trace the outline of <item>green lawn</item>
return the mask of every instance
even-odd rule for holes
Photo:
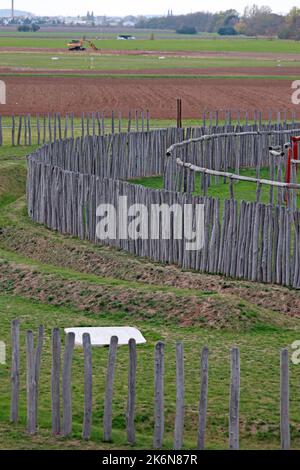
[[[49,29],[44,29],[42,26],[39,31],[34,33],[30,32],[26,33],[15,30],[8,30],[0,25],[0,36],[5,37],[28,38],[41,38],[56,39],[63,38],[65,39],[87,37],[93,39],[97,38],[102,40],[109,39],[116,39],[118,33],[123,34],[132,34],[139,40],[146,40],[150,39],[151,35],[154,34],[155,40],[168,39],[187,40],[185,39],[197,40],[200,38],[220,38],[217,33],[199,33],[196,35],[178,35],[174,30],[141,29],[131,29],[127,30],[123,28],[99,27],[89,29],[77,27],[70,31],[55,30],[55,28]]]
[[[234,197],[238,200],[243,200],[253,202],[256,200],[256,184],[251,182],[241,181],[233,181]],[[225,199],[230,199],[230,190],[228,180],[225,184],[221,177],[217,183],[213,177],[211,177],[211,184],[207,191],[208,196],[216,198],[220,198],[221,202],[223,203]],[[160,189],[164,188],[163,177],[159,176],[152,177],[148,177],[130,180],[132,183],[139,184],[151,188]],[[263,185],[261,189],[261,194],[260,201],[263,203],[269,203],[269,187]],[[194,195],[199,195],[203,194],[200,183],[200,176],[198,172],[195,179],[195,188]],[[240,171],[240,175],[256,178],[256,169],[242,169]],[[260,177],[263,179],[270,179],[269,170],[268,168],[261,168],[260,173]],[[277,191],[274,187],[274,200],[277,196]],[[300,195],[298,195],[298,207],[300,207]],[[234,173],[234,169],[230,169],[227,171]],[[300,176],[298,173],[298,183],[300,183]]]
[[[299,42],[290,40],[278,40],[243,38],[205,39],[199,38],[188,39],[185,38],[181,39],[144,40],[126,41],[119,41],[115,39],[101,40],[96,40],[95,43],[98,48],[109,50],[125,50],[168,51],[194,51],[229,52],[233,51],[238,52],[257,52],[255,53],[265,52],[283,54],[294,54],[300,52],[300,46]],[[67,46],[64,38],[58,39],[54,39],[34,37],[0,37],[0,47],[44,48],[59,48],[63,49]]]
[[[279,448],[279,349],[299,338],[299,331],[270,328],[265,325],[246,333],[233,333],[229,331],[209,331],[200,327],[186,328],[135,320],[133,323],[123,311],[116,315],[106,314],[105,310],[98,314],[85,313],[68,308],[59,308],[26,300],[19,297],[0,295],[0,310],[1,340],[9,341],[10,321],[15,318],[21,318],[21,350],[22,354],[21,395],[21,426],[8,428],[5,437],[7,447],[22,448],[27,439],[21,431],[25,424],[25,331],[31,329],[36,332],[39,324],[45,324],[45,344],[43,352],[39,402],[39,425],[45,436],[51,425],[50,400],[50,374],[51,362],[50,343],[51,329],[55,326],[62,328],[69,326],[133,325],[141,329],[147,340],[147,344],[138,348],[137,401],[136,412],[137,448],[151,448],[153,429],[153,351],[156,340],[164,340],[166,344],[166,378],[165,382],[166,426],[165,448],[172,448],[175,405],[175,341],[183,340],[185,356],[186,410],[185,448],[195,448],[196,438],[199,385],[199,356],[202,345],[208,345],[210,350],[207,448],[227,448],[228,432],[229,374],[230,367],[229,352],[231,345],[238,345],[241,350],[241,448]],[[128,357],[127,347],[118,350],[113,413],[113,446],[126,447],[125,421]],[[107,355],[107,349],[93,349],[93,382],[94,387],[92,440],[101,442],[102,434],[103,401]],[[73,390],[74,430],[71,442],[80,439],[83,417],[83,359],[82,350],[77,348],[74,355],[73,376]],[[298,447],[300,443],[298,428],[300,417],[297,388],[300,377],[300,366],[292,366],[291,371],[291,413],[293,446]],[[1,392],[0,430],[7,425],[9,413],[9,366],[0,366]],[[77,446],[85,448],[85,444],[79,441]],[[47,440],[38,447],[47,447]],[[61,442],[62,447],[69,444]]]
[[[271,67],[277,67],[278,63],[276,59],[269,59],[265,60],[252,58],[239,59],[231,58],[201,58],[160,56],[159,53],[157,56],[103,55],[95,53],[74,53],[73,55],[60,53],[59,54],[41,53],[0,53],[0,63],[2,67],[17,67],[37,69],[38,68],[44,69],[89,70],[97,70],[101,71],[112,70],[134,70],[139,71],[155,69],[180,69],[193,68],[201,70],[208,68],[230,67],[234,68],[253,67],[263,67],[267,69]],[[280,62],[282,67],[300,67],[300,61],[292,61],[287,59]]]
[[[199,361],[201,348],[206,344],[210,350],[207,441],[208,449],[228,448],[228,419],[230,364],[230,349],[234,344],[241,348],[241,389],[240,428],[241,448],[279,449],[279,351],[300,337],[300,320],[271,309],[264,308],[242,298],[242,289],[253,290],[253,284],[237,281],[240,295],[211,290],[192,289],[187,281],[183,289],[175,285],[148,283],[143,277],[130,280],[130,276],[141,269],[150,270],[153,280],[158,273],[168,276],[170,271],[161,265],[138,259],[124,253],[100,247],[52,232],[31,222],[26,215],[24,194],[25,188],[25,162],[23,157],[29,148],[4,147],[0,148],[0,333],[0,340],[7,343],[7,365],[0,365],[0,448],[33,449],[127,448],[125,419],[127,392],[128,351],[126,347],[118,348],[113,410],[113,442],[108,445],[102,443],[103,400],[108,349],[97,348],[93,350],[93,422],[91,443],[85,443],[80,439],[83,419],[83,355],[80,347],[75,350],[73,368],[73,436],[69,439],[55,439],[50,436],[51,416],[50,375],[51,371],[51,328],[60,326],[63,339],[63,328],[70,326],[90,326],[129,325],[138,327],[147,339],[147,344],[138,347],[137,395],[136,412],[137,448],[151,448],[153,433],[153,384],[154,348],[156,341],[163,340],[166,346],[165,411],[165,448],[172,449],[176,397],[175,388],[175,341],[183,341],[185,358],[185,394],[186,402],[184,448],[195,449],[197,428],[199,387]],[[42,358],[39,403],[39,435],[32,439],[25,434],[26,414],[25,340],[26,331],[31,328],[36,334],[39,324],[45,325],[45,341]],[[15,318],[21,319],[21,386],[20,423],[15,426],[9,425],[9,396],[10,322]],[[300,412],[298,394],[300,366],[290,365],[291,428],[293,449],[300,446]],[[193,325],[181,322],[173,315],[165,316],[165,311],[183,301],[187,320],[196,297],[203,307],[194,316]],[[215,324],[207,326],[202,310],[209,305],[219,305]],[[100,276],[95,269],[98,262],[100,267],[117,265],[119,275]],[[132,296],[132,308],[126,308],[121,298],[126,294]],[[162,187],[160,178],[145,181],[151,186]],[[82,301],[72,297],[75,284],[78,288]],[[285,288],[276,287],[277,296],[289,291]],[[46,289],[56,284],[56,290],[49,296]],[[272,293],[272,287],[260,286],[263,291]],[[66,251],[70,254],[69,264],[63,259]],[[71,259],[77,256],[79,260],[78,269]],[[178,269],[176,277],[188,275]],[[49,246],[50,260],[44,258]],[[88,253],[92,256],[90,264],[86,261]],[[99,308],[94,307],[99,295]],[[223,317],[228,320],[221,326]]]

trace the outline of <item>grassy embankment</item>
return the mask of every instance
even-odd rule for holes
[[[8,343],[8,359],[10,352],[9,344],[10,322],[13,318],[21,318],[21,340],[22,360],[20,425],[8,426],[9,404],[9,366],[0,365],[0,448],[126,448],[125,419],[128,356],[126,348],[119,348],[118,353],[113,415],[113,443],[108,445],[101,443],[101,430],[107,349],[93,350],[94,405],[92,443],[84,443],[80,438],[83,415],[82,351],[76,348],[73,368],[74,432],[71,439],[53,439],[50,435],[50,372],[51,364],[50,341],[51,328],[55,326],[112,325],[131,325],[140,328],[147,340],[147,345],[139,347],[137,389],[137,448],[151,447],[153,429],[153,346],[158,339],[166,341],[166,447],[171,448],[173,431],[175,406],[175,340],[184,341],[186,377],[186,415],[185,448],[194,448],[196,441],[200,348],[207,343],[210,349],[207,447],[212,448],[227,447],[228,433],[229,367],[229,348],[236,343],[241,349],[241,448],[279,448],[279,349],[299,338],[300,321],[280,313],[280,306],[256,305],[255,295],[259,293],[267,299],[272,296],[293,295],[287,289],[262,286],[210,276],[185,273],[174,267],[166,267],[106,248],[92,246],[88,243],[54,233],[33,223],[27,218],[24,198],[26,169],[23,156],[29,149],[7,147],[0,148],[0,256],[1,260],[0,291],[0,319],[1,339]],[[25,434],[25,333],[28,328],[36,331],[40,323],[45,324],[46,334],[42,363],[38,436],[32,439]],[[300,446],[299,430],[300,416],[297,391],[300,375],[300,367],[291,366],[291,414],[293,447]]]

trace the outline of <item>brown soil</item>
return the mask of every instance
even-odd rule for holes
[[[271,319],[268,312],[254,307],[231,296],[197,295],[188,292],[184,295],[178,295],[174,292],[163,292],[155,289],[145,290],[142,285],[139,287],[98,284],[75,280],[65,279],[58,275],[39,272],[38,268],[12,263],[8,263],[0,260],[0,292],[29,298],[33,300],[58,306],[66,306],[92,313],[101,314],[110,312],[114,313],[124,312],[124,316],[132,318],[161,318],[184,326],[199,324],[203,326],[220,329],[221,328],[244,331],[252,328],[264,321],[270,322],[274,326],[291,326],[292,324],[288,317],[273,315]],[[186,305],[189,309],[188,317],[186,313]]]
[[[202,77],[203,76],[227,76],[231,77],[252,76],[295,76],[300,75],[300,67],[217,67],[195,68],[171,68],[132,70],[89,70],[67,69],[54,69],[19,67],[0,67],[0,73],[9,73],[36,74],[49,75],[62,74],[66,75],[70,74],[85,75],[143,75],[178,75],[190,75]]]
[[[203,58],[207,57],[208,58],[228,57],[235,58],[253,58],[287,60],[285,59],[299,61],[299,54],[288,54],[283,53],[261,52],[253,52],[223,51],[167,51],[133,50],[117,50],[101,49],[97,52],[93,51],[93,54],[112,55],[140,55],[163,56],[192,57]],[[25,52],[23,47],[10,47],[6,46],[4,47],[0,47],[0,52],[11,52],[34,53],[38,53],[42,52],[47,53],[68,53],[67,48],[27,48]],[[87,50],[83,52],[76,52],[76,54],[87,54]],[[70,54],[74,54],[74,52],[69,52]]]
[[[235,307],[223,297],[197,297],[189,294],[179,297],[173,293],[161,292],[153,290],[146,291],[142,288],[133,288],[129,286],[99,285],[82,281],[68,280],[56,275],[42,273],[23,265],[0,261],[0,292],[23,296],[34,300],[59,306],[67,306],[92,313],[124,312],[128,317],[150,318],[163,316],[165,320],[169,320],[181,324],[189,325],[197,323],[216,328],[234,328],[234,324],[240,329],[246,329],[256,323],[256,315],[253,322],[244,312],[244,308]],[[189,304],[189,317],[186,317],[186,304]]]
[[[7,105],[1,106],[1,113],[5,115],[16,113],[74,112],[77,116],[84,112],[119,110],[124,113],[134,109],[149,109],[152,117],[170,119],[176,115],[176,97],[181,97],[183,101],[183,118],[198,118],[203,109],[238,109],[242,110],[261,109],[299,109],[291,104],[291,82],[286,80],[252,79],[237,79],[175,78],[135,78],[67,77],[5,77],[7,88]]]
[[[93,274],[108,279],[118,279],[131,283],[135,291],[134,297],[138,296],[138,305],[143,310],[152,311],[151,298],[158,302],[154,310],[161,308],[163,302],[169,299],[171,309],[166,312],[166,316],[172,317],[172,309],[175,317],[180,318],[180,322],[197,322],[202,316],[206,317],[203,321],[207,322],[212,326],[215,319],[219,327],[222,315],[231,304],[231,310],[242,309],[246,305],[265,310],[280,313],[289,318],[300,318],[300,290],[292,290],[286,287],[256,283],[240,280],[227,279],[223,276],[211,275],[182,271],[179,267],[154,263],[148,260],[135,257],[124,252],[105,247],[94,247],[87,243],[64,236],[57,240],[53,234],[45,230],[30,234],[26,230],[10,229],[3,229],[0,235],[0,242],[2,247],[45,264],[54,264],[77,272]],[[171,291],[162,293],[154,292],[159,288],[156,286],[186,290],[180,301],[174,301],[174,295]],[[132,303],[132,295],[126,291],[129,289],[123,286],[122,291],[126,298],[121,301]],[[153,286],[149,297],[145,292],[136,292],[145,285]],[[188,299],[190,312],[188,320],[184,314],[185,303]],[[206,294],[201,298],[193,296],[195,292]],[[220,310],[220,301],[225,303]],[[228,317],[225,322],[229,321]]]

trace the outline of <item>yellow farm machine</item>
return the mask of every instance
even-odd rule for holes
[[[87,47],[88,47],[92,48],[94,51],[98,51],[99,50],[92,41],[91,41],[84,38],[77,40],[78,39],[71,40],[67,45],[69,51],[85,51]],[[86,44],[87,46],[86,48],[85,46]]]

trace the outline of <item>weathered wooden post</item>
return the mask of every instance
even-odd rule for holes
[[[136,132],[140,131],[139,130],[139,114],[137,109],[135,112],[135,116]]]
[[[90,134],[90,113],[87,113],[86,116],[86,135],[89,136]]]
[[[17,141],[17,145],[21,145],[21,141],[22,127],[22,115],[19,116],[18,132]]]
[[[230,399],[229,422],[229,445],[230,449],[235,450],[239,450],[239,406],[240,384],[240,364],[239,349],[235,346],[231,351],[231,382]]]
[[[15,117],[16,116],[12,115],[12,146],[15,146]]]
[[[51,378],[52,412],[52,435],[59,435],[61,431],[60,408],[60,384],[61,362],[61,340],[59,327],[52,330],[52,371]]]
[[[185,409],[184,400],[184,362],[183,343],[177,343],[176,346],[176,416],[175,420],[174,443],[174,450],[181,450],[183,442],[184,418],[184,413]]]
[[[129,339],[129,360],[128,383],[128,390],[127,413],[127,439],[132,446],[135,442],[135,425],[134,421],[135,415],[135,409],[136,387],[136,378],[137,360],[136,343],[135,339]]]
[[[197,448],[202,451],[205,447],[206,420],[207,412],[207,407],[208,385],[208,359],[209,351],[207,347],[203,347],[201,355],[201,380],[200,391],[199,410],[198,431],[198,435]]]
[[[74,113],[71,113],[71,138],[74,139]]]
[[[92,132],[93,138],[96,134],[96,123],[95,114],[93,111],[92,116]]]
[[[46,134],[47,136],[46,125],[47,125],[46,122],[46,116],[44,113],[43,118],[43,143],[46,143]]]
[[[27,432],[32,435],[36,433],[36,423],[37,425],[36,414],[37,409],[36,402],[36,393],[35,370],[35,365],[34,342],[34,337],[32,331],[28,331],[26,336],[27,366]]]
[[[31,147],[32,143],[32,139],[31,124],[31,115],[29,114],[27,115],[28,129],[28,143]]]
[[[115,132],[115,118],[114,111],[112,111],[111,118],[111,133],[114,134]]]
[[[177,99],[177,128],[182,128],[182,101],[181,99]]]
[[[70,114],[66,113],[65,118],[64,134],[64,139],[67,139],[68,138],[68,134],[69,120],[69,115]]]
[[[53,141],[56,142],[57,138],[57,115],[58,114],[54,113],[53,120]]]
[[[111,441],[112,435],[112,407],[113,393],[113,389],[115,370],[116,358],[118,342],[118,337],[112,336],[110,342],[108,364],[106,385],[105,394],[104,415],[103,419],[104,433],[104,441],[107,442]]]
[[[280,371],[281,369],[280,378],[280,420],[281,442],[281,448],[285,450],[290,449],[290,435],[289,412],[289,362],[288,349],[286,348],[281,350],[280,359]]]
[[[81,116],[81,137],[83,138],[85,135],[85,116],[84,111]]]
[[[145,128],[145,119],[144,112],[142,109],[141,114],[141,130],[144,134]]]
[[[36,120],[37,136],[37,142],[39,146],[41,142],[40,122],[40,117],[38,113],[36,116]]]
[[[58,136],[59,140],[62,140],[62,130],[61,115],[60,113],[57,113],[58,130]]]
[[[121,133],[122,133],[122,114],[123,113],[119,112],[119,117],[118,124],[119,128],[118,126],[118,132]]]
[[[38,334],[37,346],[35,352],[35,372],[36,392],[36,415],[37,417],[38,409],[39,387],[41,360],[42,350],[44,338],[44,328],[41,324],[39,327]]]
[[[51,114],[48,114],[48,134],[49,134],[48,138],[48,142],[52,143],[52,118]]]
[[[155,364],[154,389],[155,411],[154,436],[154,440],[153,445],[155,449],[161,448],[163,444],[164,426],[164,354],[165,346],[163,342],[159,341],[155,347]]]
[[[73,353],[75,341],[75,335],[72,331],[66,335],[64,355],[64,360],[62,378],[62,388],[63,410],[63,434],[65,437],[69,436],[72,432],[72,386],[71,388],[72,380],[72,365]]]
[[[88,440],[90,436],[91,431],[92,415],[92,352],[90,334],[88,333],[84,333],[83,336],[84,363],[84,414],[83,431],[82,433],[83,439]]]
[[[11,384],[12,388],[11,401],[10,418],[11,422],[16,423],[19,417],[19,396],[20,380],[19,376],[20,372],[20,336],[19,329],[20,323],[18,319],[12,320],[11,329],[12,353],[11,376]]]
[[[131,119],[132,121],[131,115],[131,111],[129,111],[128,117],[128,121],[127,132],[130,133],[131,131]]]
[[[2,116],[0,113],[0,146],[4,145],[3,144],[3,136],[2,121]]]

